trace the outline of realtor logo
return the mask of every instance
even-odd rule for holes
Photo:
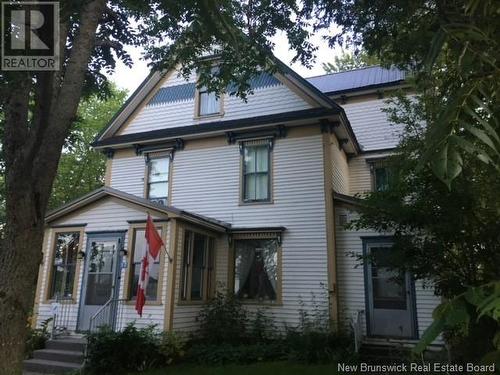
[[[2,36],[1,53],[1,69],[8,71],[52,71],[59,70],[60,63],[59,58],[59,2],[51,1],[27,1],[25,2],[2,2],[1,27]]]

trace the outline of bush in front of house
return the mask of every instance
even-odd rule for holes
[[[300,300],[299,321],[298,327],[289,327],[279,330],[271,314],[263,309],[259,309],[254,312],[247,311],[235,297],[227,293],[219,292],[211,302],[204,306],[199,316],[200,328],[192,337],[190,341],[186,360],[197,363],[217,365],[231,363],[243,364],[264,361],[289,360],[298,362],[319,363],[354,360],[352,341],[348,334],[332,331],[327,307],[312,294],[308,304]]]
[[[160,333],[154,325],[141,329],[136,328],[133,322],[125,327],[123,331],[115,332],[107,327],[103,327],[98,332],[87,335],[88,341],[85,370],[85,374],[121,374],[161,367],[174,362],[183,356],[183,343],[172,333]]]
[[[46,342],[49,339],[50,335],[48,327],[50,322],[53,320],[50,318],[41,323],[40,328],[32,328],[30,323],[28,326],[28,330],[25,348],[25,358],[31,358],[34,351],[45,348]]]

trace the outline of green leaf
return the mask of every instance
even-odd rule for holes
[[[443,330],[445,326],[445,319],[435,319],[430,326],[426,329],[417,345],[414,347],[413,352],[417,354],[421,354],[426,348],[429,345],[436,339]]]
[[[442,49],[445,42],[447,36],[444,29],[440,28],[435,34],[431,42],[430,48],[424,62],[426,69],[430,72],[434,64]]]
[[[461,156],[454,145],[449,142],[445,142],[441,147],[441,149],[438,149],[436,155],[431,161],[431,166],[436,176],[440,179],[446,184],[449,189],[451,188],[451,181],[455,178],[461,173],[463,161]]]
[[[488,135],[483,130],[476,128],[473,126],[469,124],[463,124],[464,128],[470,133],[472,134],[482,142],[492,149],[495,153],[495,154],[499,155],[499,153],[494,143]]]

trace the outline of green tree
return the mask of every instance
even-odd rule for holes
[[[500,279],[500,239],[499,235],[500,221],[500,176],[491,165],[483,163],[473,155],[463,156],[462,173],[453,181],[451,190],[446,187],[428,166],[420,167],[420,161],[425,153],[428,136],[434,132],[433,126],[439,126],[430,120],[429,113],[434,113],[431,108],[441,103],[424,96],[411,99],[400,96],[388,114],[392,122],[404,125],[405,129],[401,143],[394,156],[389,158],[388,163],[391,170],[391,181],[387,190],[367,193],[360,208],[360,217],[349,224],[356,229],[367,228],[395,234],[391,262],[394,268],[408,271],[418,279],[426,280],[433,287],[438,295],[450,300],[467,293],[470,287],[480,288]],[[464,304],[452,312],[457,315],[449,321],[456,322],[456,316],[463,317],[468,314],[468,327],[441,324],[433,326],[425,338],[427,345],[443,328],[454,349],[456,360],[477,360],[486,353],[493,350],[493,338],[500,327],[500,315],[484,314],[478,319],[480,315],[472,303]],[[472,143],[480,142],[464,129],[459,136]],[[436,315],[449,312],[449,307],[437,309]],[[495,294],[489,292],[484,294],[488,298]],[[456,302],[451,306],[458,307]]]
[[[366,51],[362,50],[355,52],[351,52],[347,50],[342,49],[340,56],[335,56],[334,62],[323,63],[323,68],[326,73],[334,73],[346,71],[354,69],[361,68],[374,65],[378,65],[380,61],[377,57],[369,55]]]
[[[104,182],[106,156],[93,150],[90,145],[99,132],[119,109],[125,100],[127,92],[112,87],[110,96],[106,98],[101,98],[97,95],[92,95],[81,103],[78,110],[78,118],[71,131],[67,144],[63,150],[59,164],[48,208],[56,208],[91,191],[103,186]]]
[[[329,38],[331,44],[349,42],[353,49],[361,46],[371,55],[379,56],[383,64],[394,65],[413,71],[417,90],[440,97],[443,105],[434,108],[436,114],[431,119],[437,126],[432,127],[434,133],[427,133],[426,152],[421,160],[431,164],[436,175],[449,186],[452,180],[462,172],[464,154],[474,155],[482,162],[493,165],[500,172],[500,141],[498,115],[500,111],[498,97],[500,90],[500,5],[499,1],[479,0],[453,1],[433,0],[419,0],[404,2],[394,0],[384,1],[340,0],[328,1],[324,0],[321,7],[314,1],[305,3],[312,15],[333,20],[342,30]],[[469,142],[463,137],[457,135],[463,128],[480,142]]]

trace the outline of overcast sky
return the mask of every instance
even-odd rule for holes
[[[281,34],[273,39],[276,45],[274,52],[277,57],[292,67],[296,72],[305,77],[307,77],[324,74],[322,63],[329,62],[333,62],[333,57],[341,52],[340,48],[330,49],[327,44],[322,39],[319,34],[310,39],[319,48],[317,52],[317,58],[311,70],[298,63],[290,65],[293,54],[288,48],[286,37]],[[115,72],[110,78],[121,88],[127,89],[130,95],[143,80],[148,75],[149,71],[146,61],[142,60],[142,50],[138,48],[130,49],[129,50],[134,62],[133,68],[129,68],[119,63]]]

